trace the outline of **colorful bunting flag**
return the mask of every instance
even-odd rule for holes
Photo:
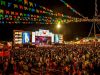
[[[11,11],[11,15],[14,15],[14,11]]]
[[[29,2],[29,6],[32,7],[33,7],[33,3],[31,2]]]
[[[3,14],[0,14],[0,18],[3,18]]]
[[[24,4],[27,5],[28,5],[28,0],[24,0]]]
[[[6,14],[10,14],[10,11],[6,10],[5,11]]]
[[[8,7],[10,7],[12,3],[8,2]]]
[[[22,12],[21,14],[20,12],[20,16],[23,16]]]
[[[14,8],[18,8],[18,5],[17,4],[13,4]]]
[[[22,2],[22,0],[18,0],[18,2]]]
[[[24,10],[28,10],[28,7],[24,6]]]
[[[15,15],[18,16],[18,12],[15,12]]]
[[[19,5],[19,9],[23,9],[23,6],[21,5]]]
[[[6,6],[6,2],[5,1],[1,1],[1,5]]]
[[[0,14],[3,14],[4,12],[4,10],[0,9]]]

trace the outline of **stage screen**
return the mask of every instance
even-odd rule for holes
[[[49,36],[51,36],[52,43],[54,43],[54,34],[53,33],[49,33]]]
[[[47,36],[36,36],[35,38],[35,42],[36,44],[45,45],[50,45],[51,43],[51,37]]]
[[[32,32],[32,43],[35,43],[35,32]]]
[[[22,42],[23,44],[27,44],[30,43],[30,32],[23,32],[22,35]]]
[[[22,44],[22,31],[14,31],[14,44]]]
[[[55,43],[59,43],[59,36],[60,35],[56,34],[55,33],[54,38]]]
[[[59,43],[63,43],[63,35],[61,34],[59,34]]]

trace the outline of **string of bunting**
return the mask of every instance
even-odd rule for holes
[[[60,20],[57,18],[48,17],[36,15],[31,15],[31,17],[24,16],[20,17],[22,16],[10,15],[5,14],[7,15],[1,14],[0,15],[0,21],[1,19],[0,24],[1,22],[4,23],[3,19],[4,21],[5,19],[6,23],[9,21],[14,21],[16,23],[21,23],[22,22],[28,24],[26,23],[31,23],[31,24],[35,22],[38,24],[55,24],[56,19],[58,21]],[[73,18],[69,19],[61,19],[60,23],[61,22],[65,23],[74,22],[100,22],[100,19],[90,19],[86,18],[88,19],[78,18]],[[8,23],[12,23],[14,22],[10,22]],[[27,13],[26,15],[28,15]]]
[[[54,17],[52,17],[48,16],[50,17],[39,15],[27,14],[25,13],[17,12],[6,10],[0,9],[0,19],[3,18],[1,19],[7,18],[5,19],[11,18],[11,14],[13,17],[14,18],[22,19],[26,18],[27,21],[27,17],[29,19],[30,18],[34,18],[32,17],[40,19],[43,21],[44,20],[44,21],[49,19],[50,21],[50,19],[53,20],[56,18]],[[73,17],[68,17],[68,19],[73,19]],[[66,18],[61,18],[65,20],[63,21],[61,22],[65,22],[65,21]],[[6,15],[5,16],[5,14],[6,14]],[[45,18],[46,19],[44,19],[44,18]],[[75,17],[75,19],[76,19],[76,18]]]
[[[66,17],[72,19],[72,17],[71,16],[67,16],[59,13],[55,14],[54,14],[52,10],[45,8],[47,7],[40,6],[34,3],[34,5],[32,2],[28,2],[28,0],[24,0],[24,3],[23,0],[15,0],[15,2],[18,2],[23,4],[26,6],[24,6],[20,4],[15,4],[13,0],[13,2],[7,2],[3,0],[0,0],[0,5],[4,7],[10,8],[12,5],[14,9],[25,10],[29,12],[33,12],[31,13],[35,12],[41,14],[39,13],[43,14],[47,14],[46,13],[50,15],[52,16],[51,17],[47,17],[48,16],[44,17],[40,15],[27,14],[27,13],[20,12],[8,10],[1,9],[3,8],[1,6],[0,13],[0,19],[1,21],[0,22],[3,23],[5,22],[5,21],[2,20],[6,20],[6,22],[6,23],[29,23],[27,24],[31,23],[35,23],[34,22],[36,23],[45,24],[54,24],[54,23],[58,18],[57,17],[61,16],[61,18],[65,18],[61,21],[64,22],[69,22],[71,21],[67,19],[66,21]],[[37,8],[39,7],[45,10],[45,11],[38,9]],[[13,22],[8,22],[8,21],[12,21]],[[54,17],[52,17],[53,16],[51,15],[56,16]],[[29,8],[28,6],[29,4]],[[47,12],[48,11],[50,12]]]
[[[85,18],[85,17],[73,8],[67,3],[63,0],[59,0],[66,5],[70,10],[73,10],[71,11],[77,14],[83,18]]]
[[[63,17],[63,14],[60,13],[54,14],[53,11],[45,7],[41,6],[35,3],[32,2],[28,2],[28,0],[24,0],[24,2],[22,2],[22,0],[17,0],[17,2],[21,2],[23,5],[20,4],[16,4],[15,2],[12,3],[12,2],[7,2],[2,0],[0,1],[0,5],[3,6],[10,8],[11,7],[11,8],[13,7],[14,9],[19,9],[19,10],[27,11],[33,13],[33,12],[39,13],[39,14],[48,14],[48,15],[53,15],[53,16],[62,16]],[[41,8],[41,10],[40,9],[37,9],[39,7]],[[11,7],[11,5],[13,6]],[[45,9],[43,10],[43,9]],[[15,1],[16,1],[16,0]],[[26,6],[27,5],[27,6]]]
[[[30,16],[32,17],[33,15],[30,15],[30,14],[25,14],[26,13],[14,12],[15,11],[3,10],[3,9],[0,9],[0,19],[3,19],[6,18],[6,20],[9,20],[9,18],[10,18],[10,20],[12,20],[12,18],[11,15],[15,15],[13,16],[14,18],[19,18],[20,16],[24,16],[24,17],[26,16],[29,17]],[[11,6],[11,4],[13,4],[14,8],[17,8],[20,7],[20,9],[23,9],[23,6],[18,6],[18,5],[12,3],[7,3],[5,1],[2,1],[0,3],[2,6],[5,6],[6,4],[8,4],[8,7],[10,7]],[[54,16],[60,16],[60,13],[58,13],[58,15],[56,14]],[[19,20],[24,20],[24,18],[21,18]],[[10,17],[8,16],[9,18],[7,18],[7,15],[10,15]],[[51,20],[52,22],[54,22],[54,18],[53,21]],[[4,16],[4,14],[8,14]],[[43,7],[43,9],[46,9]],[[43,18],[42,18],[42,21],[43,21]],[[27,9],[26,7],[25,9]],[[38,15],[37,17],[39,17]],[[27,18],[25,20],[27,20]],[[35,11],[34,9],[33,10]],[[17,15],[20,15],[20,16]],[[40,21],[40,18],[39,21]],[[48,20],[48,19],[45,19]],[[32,5],[32,4],[31,4]],[[51,11],[52,12],[52,11]],[[34,15],[35,16],[35,15]],[[17,16],[18,16],[18,17]],[[41,17],[41,16],[40,16]],[[32,18],[31,18],[32,19]],[[35,19],[36,20],[36,19]],[[50,22],[50,21],[49,22]]]
[[[27,14],[20,13],[20,15],[18,15],[18,12],[15,12],[15,15],[13,11],[12,10],[12,14],[8,13],[10,12],[6,10],[5,14],[2,14],[1,12],[2,10],[0,8],[0,21],[1,19],[4,20],[10,21],[13,20],[16,22],[17,21],[32,21],[41,22],[42,24],[46,24],[44,23],[49,24],[50,24],[54,23],[55,19],[55,18],[44,16],[37,15]],[[30,17],[29,18],[29,16],[30,16]]]
[[[35,18],[42,19],[43,22],[44,18],[46,20],[50,19],[48,20],[53,20],[53,18],[49,16],[37,15],[29,14],[18,12],[11,11],[0,9],[0,19],[3,18],[1,19],[7,18],[5,19],[12,18],[11,16],[13,16],[13,18],[19,18],[17,19],[21,18],[20,19],[25,17],[27,21],[27,17],[28,19],[34,17]]]

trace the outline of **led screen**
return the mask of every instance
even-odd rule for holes
[[[17,44],[22,44],[22,32],[20,31],[15,31],[14,34],[14,43]]]
[[[30,33],[28,32],[23,32],[22,35],[22,42],[23,44],[30,43]]]
[[[54,38],[55,43],[59,43],[59,36],[60,35],[56,34],[55,33]]]
[[[32,32],[32,43],[35,43],[35,32]]]
[[[35,39],[35,43],[38,44],[46,45],[51,44],[51,37],[43,36],[36,36]]]
[[[54,34],[52,33],[50,33],[51,38],[53,43],[54,43]]]

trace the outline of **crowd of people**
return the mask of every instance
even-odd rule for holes
[[[12,48],[10,57],[3,58],[3,60],[0,60],[0,74],[3,75],[100,75],[100,44],[97,44],[96,46],[93,44],[82,44],[78,45],[74,44],[74,45],[69,44],[71,45],[66,45],[47,47],[42,47],[26,48],[13,49]]]

